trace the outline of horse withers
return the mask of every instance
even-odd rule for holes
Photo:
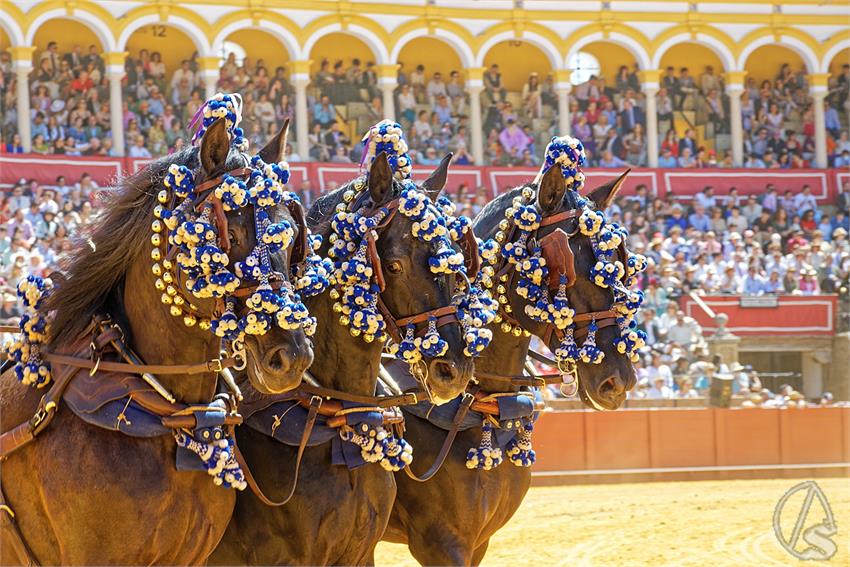
[[[252,159],[232,145],[233,127],[222,118],[206,126],[199,148],[191,148],[157,161],[104,194],[106,201],[87,241],[80,244],[65,275],[47,299],[43,311],[52,317],[47,351],[68,356],[75,365],[90,358],[96,364],[79,370],[61,362],[52,362],[55,383],[64,374],[72,375],[64,403],[57,396],[55,418],[34,441],[5,456],[2,465],[2,488],[7,507],[0,510],[0,564],[36,561],[43,564],[202,564],[223,535],[235,504],[234,490],[215,485],[209,473],[178,471],[175,466],[175,436],[161,432],[164,423],[185,424],[173,430],[189,445],[199,446],[186,429],[213,415],[226,415],[214,401],[222,340],[211,332],[209,322],[220,313],[220,300],[191,296],[184,272],[164,269],[166,259],[178,263],[165,249],[163,207],[177,205],[164,194],[166,178],[175,186],[191,172],[197,188],[208,187],[201,196],[209,201],[226,174],[246,175]],[[284,329],[274,324],[267,333],[247,336],[247,361],[253,386],[264,392],[279,392],[296,387],[314,357],[303,327]],[[198,220],[214,224],[219,246],[229,239],[228,272],[245,260],[258,243],[256,206],[250,205]],[[10,371],[0,377],[0,416],[3,432],[31,419],[44,391],[23,386]],[[118,400],[120,413],[112,421],[94,426],[73,413],[66,398],[76,388],[77,403],[92,405],[106,389],[118,392],[88,413],[75,409],[88,419]],[[304,229],[284,206],[268,207],[269,221],[291,226],[294,239]],[[270,254],[271,270],[287,278],[293,246]],[[158,366],[150,377],[173,403],[120,364],[141,368],[142,361]],[[269,163],[282,158],[284,131],[259,153]],[[98,335],[92,331],[93,318],[102,323],[108,317],[109,329]],[[132,365],[102,338],[110,338],[136,362]],[[151,413],[138,404],[144,400],[169,415]],[[120,371],[103,370],[111,364],[119,364]],[[220,427],[210,427],[207,432],[221,433]],[[123,433],[138,430],[138,437]]]
[[[398,495],[385,540],[408,544],[412,554],[422,565],[477,565],[483,559],[491,537],[511,518],[523,500],[531,481],[531,469],[506,462],[489,470],[470,469],[469,452],[481,442],[483,428],[479,425],[459,432],[442,468],[428,482],[417,482],[403,473],[397,473]],[[555,254],[543,250],[550,269],[571,273],[566,293],[577,320],[582,314],[597,313],[601,322],[614,305],[614,293],[594,283],[596,260],[592,238],[582,234],[579,226],[582,210],[602,210],[610,203],[626,176],[591,191],[585,201],[575,191],[567,190],[558,167],[550,167],[540,182],[516,188],[498,197],[484,208],[474,221],[475,234],[484,239],[502,237],[502,248],[517,236],[505,223],[505,211],[516,207],[516,197],[531,196],[542,219],[535,235],[535,243],[548,243],[547,236],[555,233],[567,245]],[[527,376],[524,370],[532,334],[547,342],[553,353],[561,348],[559,337],[550,325],[528,316],[526,306],[535,304],[517,292],[523,284],[514,280],[511,270],[496,271],[494,284],[500,296],[502,321],[497,323],[492,344],[476,362],[475,372],[479,391],[490,395],[529,389],[520,385],[542,383]],[[578,359],[575,365],[578,393],[587,406],[596,409],[617,409],[636,380],[631,361],[614,347],[620,332],[617,325],[599,326],[594,339],[605,356],[598,365]],[[411,469],[420,475],[443,449],[447,431],[405,410],[407,437],[417,448],[417,460]],[[565,443],[569,443],[569,432],[564,432]]]
[[[376,462],[357,465],[361,450],[344,440],[327,424],[359,406],[381,404],[387,398],[374,398],[384,343],[377,339],[365,339],[349,320],[361,316],[339,308],[338,298],[344,301],[354,289],[343,284],[329,294],[318,296],[307,302],[318,320],[316,358],[308,373],[317,385],[344,400],[325,399],[337,410],[322,418],[314,431],[315,440],[303,452],[300,479],[294,464],[299,460],[299,440],[305,426],[305,407],[277,405],[252,417],[238,432],[238,443],[259,484],[271,499],[284,499],[295,485],[291,501],[280,507],[270,507],[247,491],[238,496],[234,517],[219,547],[210,559],[212,564],[318,564],[370,564],[374,548],[386,527],[395,496],[394,474]],[[395,210],[405,188],[394,176],[383,153],[377,154],[365,179],[360,178],[316,201],[307,219],[313,231],[324,237],[323,254],[347,234],[338,223],[339,205],[363,219],[379,215],[364,266],[372,271],[373,291],[378,294],[387,331],[397,321],[451,307],[457,286],[453,275],[435,275],[429,266],[435,246],[412,236],[414,221],[400,213],[387,218],[380,210]],[[472,358],[463,355],[465,344],[457,323],[441,326],[438,331],[448,348],[443,355],[422,358],[427,391],[449,399],[462,392],[472,374]],[[437,195],[445,183],[449,158],[420,187],[428,195]],[[355,405],[346,401],[352,394],[376,403]],[[249,403],[262,408],[264,396],[253,397],[246,393]],[[427,316],[415,326],[424,332],[429,325]],[[287,427],[292,428],[290,440],[282,442]],[[364,318],[373,316],[367,305]]]

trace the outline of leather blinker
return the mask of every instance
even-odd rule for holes
[[[460,246],[465,257],[465,264],[467,271],[467,276],[470,281],[474,281],[480,269],[480,260],[477,240],[471,228],[469,228],[460,241]]]
[[[304,261],[308,254],[309,243],[307,237],[307,230],[303,208],[301,204],[293,200],[287,203],[287,207],[298,229],[298,235],[295,241],[290,258],[290,265],[298,264]]]
[[[567,287],[574,286],[576,279],[574,260],[574,255],[569,244],[569,236],[563,229],[558,228],[540,239],[541,254],[545,261],[548,268],[549,278],[548,288],[553,289],[559,288],[561,276],[565,274],[567,281]]]

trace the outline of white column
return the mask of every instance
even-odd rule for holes
[[[200,81],[203,85],[205,94],[205,99],[209,99],[215,96],[217,89],[217,83],[220,76],[220,57],[213,55],[198,57],[199,70],[198,70]]]
[[[571,119],[569,111],[569,93],[571,89],[569,82],[565,88],[560,85],[556,86],[556,92],[558,99],[558,112],[559,134],[562,135],[571,135]]]
[[[744,135],[741,102],[747,71],[728,71],[724,74],[725,80],[725,89],[730,101],[729,112],[730,126],[731,148],[733,164],[736,167],[742,167],[744,163]]]
[[[309,112],[307,100],[306,90],[309,83],[309,79],[295,77],[293,81],[295,89],[295,111],[297,152],[303,161],[309,160],[309,143],[308,139],[309,127]]]
[[[742,117],[741,98],[743,91],[743,84],[727,84],[726,89],[730,103],[729,109],[731,144],[733,163],[735,167],[742,167],[744,162],[743,152],[744,144],[744,137]]]
[[[571,134],[571,119],[569,111],[569,94],[572,88],[572,83],[570,82],[571,70],[556,70],[555,75],[555,90],[558,100],[558,135],[562,136]]]
[[[647,163],[649,167],[654,168],[658,167],[658,155],[660,146],[658,138],[658,122],[656,98],[658,87],[657,83],[645,84],[642,87],[645,98],[646,136],[647,154]]]
[[[17,100],[16,105],[18,132],[21,138],[23,148],[26,153],[30,152],[32,144],[31,123],[30,93],[29,86],[29,75],[33,68],[31,58],[19,59],[14,60],[17,88]]]
[[[467,90],[470,97],[470,126],[471,148],[473,157],[476,165],[484,165],[483,130],[483,124],[480,97],[483,88],[482,84],[468,86]]]
[[[296,135],[296,151],[303,161],[310,161],[309,149],[309,125],[310,109],[308,108],[307,89],[310,83],[311,60],[296,60],[291,63],[290,72],[290,80],[295,89],[295,98],[294,105],[295,109]]]
[[[384,114],[384,117],[395,121],[397,120],[394,105],[394,96],[397,83],[385,83],[380,85],[380,88],[382,92],[382,102]]]
[[[382,94],[382,102],[384,117],[396,121],[397,119],[394,102],[395,90],[398,86],[397,78],[398,68],[398,64],[389,64],[378,66],[378,86]]]
[[[123,111],[121,82],[125,73],[123,66],[117,69],[112,66],[107,71],[110,89],[110,126],[114,153],[118,156],[125,156],[125,141],[123,123]]]
[[[647,151],[647,163],[649,167],[658,167],[658,155],[660,147],[658,136],[658,126],[657,105],[656,96],[659,89],[661,71],[653,69],[648,69],[637,72],[641,83],[641,89],[645,96],[645,105],[644,110],[646,121],[646,126],[645,130]]]
[[[812,97],[813,101],[815,132],[815,155],[814,166],[820,168],[826,168],[828,164],[827,147],[826,141],[827,135],[825,124],[825,113],[824,102],[827,94],[827,90],[814,90],[818,87],[813,87]]]

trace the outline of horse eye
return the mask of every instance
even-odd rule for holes
[[[401,262],[395,261],[388,264],[387,268],[389,272],[395,274],[399,274],[403,272],[403,267]]]
[[[232,244],[236,244],[238,243],[238,239],[236,235],[235,231],[231,230],[229,232],[228,230],[228,235],[229,239]]]

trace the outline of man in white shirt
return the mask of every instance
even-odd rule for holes
[[[434,109],[440,96],[447,96],[446,84],[443,81],[440,72],[435,72],[432,79],[427,83],[426,92],[430,106]]]
[[[817,210],[817,202],[815,198],[811,193],[811,187],[808,185],[804,185],[801,193],[797,194],[794,199],[794,204],[795,214],[801,215],[809,210]]]
[[[181,67],[174,72],[170,84],[172,89],[176,89],[182,80],[186,79],[190,88],[194,88],[195,84],[195,79],[194,74],[190,68],[188,59],[181,62]]]

